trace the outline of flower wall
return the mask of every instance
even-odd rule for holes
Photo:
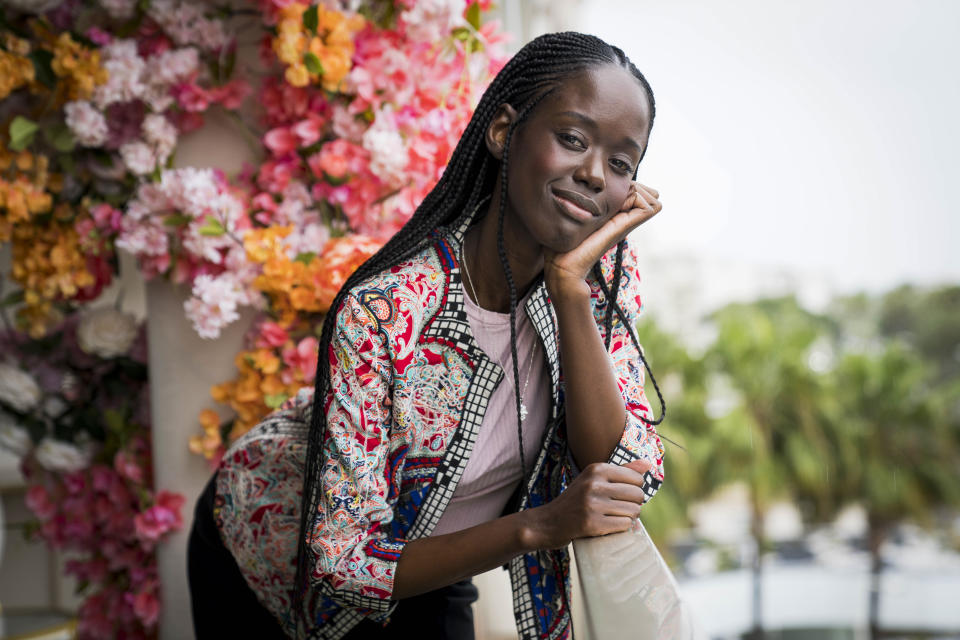
[[[190,289],[182,310],[200,336],[214,341],[248,307],[258,312],[236,361],[236,376],[211,388],[211,407],[201,413],[189,448],[215,465],[227,445],[314,378],[319,327],[344,279],[406,221],[438,179],[484,87],[504,62],[497,25],[483,20],[490,3],[460,0],[328,1],[317,4],[272,0],[219,6],[194,0],[7,1],[0,1],[0,245],[9,245],[11,271],[0,275],[0,444],[21,457],[37,534],[50,546],[74,551],[68,571],[78,577],[84,596],[78,628],[81,637],[154,637],[159,609],[155,548],[181,524],[182,497],[152,486],[146,356],[143,327],[100,294],[118,275],[118,251],[131,253],[145,278],[163,278]],[[214,109],[233,118],[257,139],[261,158],[238,174],[175,164],[178,139],[199,128]],[[238,64],[236,31],[252,25],[257,31],[258,70]]]

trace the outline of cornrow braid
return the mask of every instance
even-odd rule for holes
[[[649,123],[652,128],[655,112],[655,102],[649,83],[621,50],[593,36],[572,32],[545,34],[528,43],[508,61],[483,94],[439,181],[423,200],[410,219],[385,245],[350,276],[334,298],[320,332],[312,414],[308,433],[296,574],[291,613],[298,626],[308,624],[303,605],[311,584],[310,575],[314,560],[308,541],[318,514],[322,490],[320,481],[325,463],[326,416],[324,406],[330,383],[329,351],[339,311],[349,291],[370,277],[413,256],[429,241],[431,232],[456,227],[493,191],[499,173],[505,194],[510,142],[513,132],[547,94],[568,79],[589,68],[610,64],[624,68],[641,84],[649,103]],[[512,106],[520,116],[509,128],[503,158],[498,164],[486,148],[485,134],[498,109],[505,104]],[[502,244],[502,224],[505,197],[501,201],[499,214],[498,251],[511,292],[511,347],[519,430],[520,416],[520,397],[515,329],[516,291]],[[528,486],[520,431],[519,432],[524,493]],[[610,297],[621,320],[624,316],[615,299]]]

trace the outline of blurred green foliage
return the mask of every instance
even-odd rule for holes
[[[960,286],[927,289],[905,286],[879,296],[859,295],[835,299],[823,314],[805,311],[793,297],[730,304],[704,319],[715,336],[703,353],[694,353],[682,340],[647,318],[638,325],[639,336],[663,390],[669,414],[659,430],[666,439],[666,481],[657,498],[645,507],[644,524],[662,549],[669,550],[669,541],[690,531],[687,509],[735,482],[747,487],[751,510],[751,533],[759,549],[764,547],[763,515],[773,502],[783,500],[797,504],[808,527],[828,523],[843,507],[859,503],[868,515],[867,541],[876,577],[882,569],[881,546],[896,525],[909,521],[928,528],[960,512]],[[761,564],[754,560],[755,579],[759,585]],[[872,619],[876,620],[876,602],[871,602]],[[754,604],[759,612],[759,587]]]

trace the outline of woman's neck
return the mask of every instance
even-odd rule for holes
[[[510,299],[509,289],[499,255],[497,240],[498,205],[493,197],[489,209],[483,219],[468,230],[464,240],[462,260],[467,261],[468,289],[478,306],[492,311],[508,312]],[[518,300],[524,296],[543,271],[542,249],[532,241],[524,230],[509,229],[508,219],[504,221],[504,245],[514,282]]]

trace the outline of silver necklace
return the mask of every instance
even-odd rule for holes
[[[524,400],[531,377],[533,361],[536,359],[536,355],[539,344],[537,340],[534,340],[534,345],[530,356],[523,386],[520,396],[520,419],[521,423],[526,420],[528,413]],[[469,285],[474,299],[479,307],[478,296],[467,267],[466,252],[466,237],[464,240],[461,251],[461,260],[462,270],[465,276],[465,282]],[[500,361],[496,360],[506,375],[507,367]]]

